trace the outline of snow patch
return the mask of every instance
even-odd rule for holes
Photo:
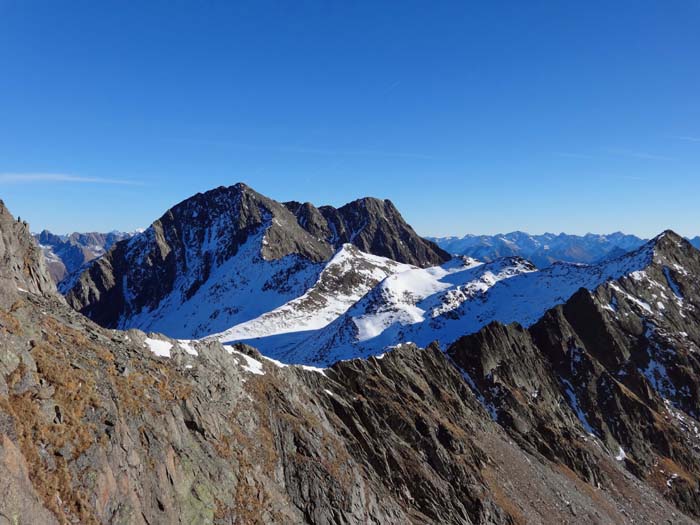
[[[562,377],[561,381],[565,387],[565,393],[569,401],[569,405],[575,413],[585,430],[588,434],[597,435],[588,421],[585,413],[580,406],[574,389],[570,382]]]
[[[190,355],[197,356],[198,354],[193,345],[191,340],[178,340],[179,345],[186,353]]]
[[[615,457],[616,460],[619,461],[624,461],[627,457],[625,452],[622,447],[618,447],[619,449],[618,453]]]
[[[258,375],[264,375],[263,364],[259,361],[241,352],[237,351],[230,347],[225,347],[230,353],[242,358],[244,361],[242,368],[246,371],[253,374]]]
[[[145,345],[151,352],[160,357],[164,357],[169,358],[171,357],[170,351],[174,345],[170,342],[157,339],[149,338],[147,337],[145,340]]]
[[[671,275],[669,268],[664,266],[663,271],[669,286],[678,300],[679,304],[682,304],[683,300],[683,296],[678,285]]]
[[[300,365],[301,368],[307,371],[308,371],[321,374],[321,375],[326,376],[325,370],[326,369],[317,367],[306,365]]]

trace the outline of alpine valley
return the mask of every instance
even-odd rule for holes
[[[57,236],[46,231],[36,236],[0,204],[0,523],[211,524],[287,523],[348,524],[698,523],[700,513],[700,250],[670,230],[648,240],[627,235],[587,236],[507,234],[499,236],[425,239],[418,235],[389,200],[363,198],[337,208],[296,202],[276,202],[241,183],[195,195],[171,208],[142,232]]]

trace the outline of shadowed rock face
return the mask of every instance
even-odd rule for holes
[[[284,203],[296,216],[299,224],[316,237],[324,239],[337,248],[345,243],[352,243],[362,251],[421,267],[437,265],[445,262],[450,259],[450,255],[432,242],[422,238],[408,225],[391,201],[372,198],[362,198],[338,208],[327,206],[316,208],[310,203],[301,204],[296,202]]]

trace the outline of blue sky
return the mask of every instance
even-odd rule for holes
[[[700,4],[697,0],[426,2],[267,2],[123,2],[0,0],[0,195],[13,212],[29,220],[34,230],[48,228],[56,231],[130,229],[146,226],[172,205],[196,192],[241,181],[274,198],[338,205],[364,195],[391,198],[420,234],[431,235],[501,232],[515,230],[581,233],[619,230],[648,236],[670,227],[685,235],[700,235],[700,30]]]

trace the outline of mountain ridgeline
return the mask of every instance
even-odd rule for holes
[[[204,524],[290,523],[347,524],[698,523],[700,515],[700,252],[669,230],[620,258],[589,266],[556,263],[543,270],[516,256],[484,263],[467,258],[425,260],[429,243],[414,244],[399,262],[390,258],[420,239],[394,237],[379,250],[373,239],[409,230],[385,201],[359,201],[335,211],[303,205],[277,203],[239,185],[197,195],[171,209],[142,234],[118,243],[89,266],[67,299],[105,325],[127,323],[169,328],[168,335],[103,328],[69,306],[57,292],[28,228],[0,205],[0,463],[0,515],[11,523]],[[268,357],[275,340],[293,350],[286,364]],[[263,354],[235,339],[247,333],[270,345]],[[198,340],[172,338],[182,328],[214,335]],[[338,348],[351,352],[333,363]],[[368,208],[375,219],[361,218]],[[210,330],[228,326],[222,335]]]
[[[528,259],[541,269],[559,261],[565,262],[591,264],[612,259],[642,246],[647,240],[639,237],[618,232],[606,235],[588,234],[581,236],[576,235],[547,233],[540,235],[531,235],[524,232],[517,231],[512,233],[493,235],[467,235],[463,237],[451,237],[429,238],[450,253],[469,256],[484,261],[490,261],[507,256],[518,256]],[[690,241],[700,248],[700,237]]]

